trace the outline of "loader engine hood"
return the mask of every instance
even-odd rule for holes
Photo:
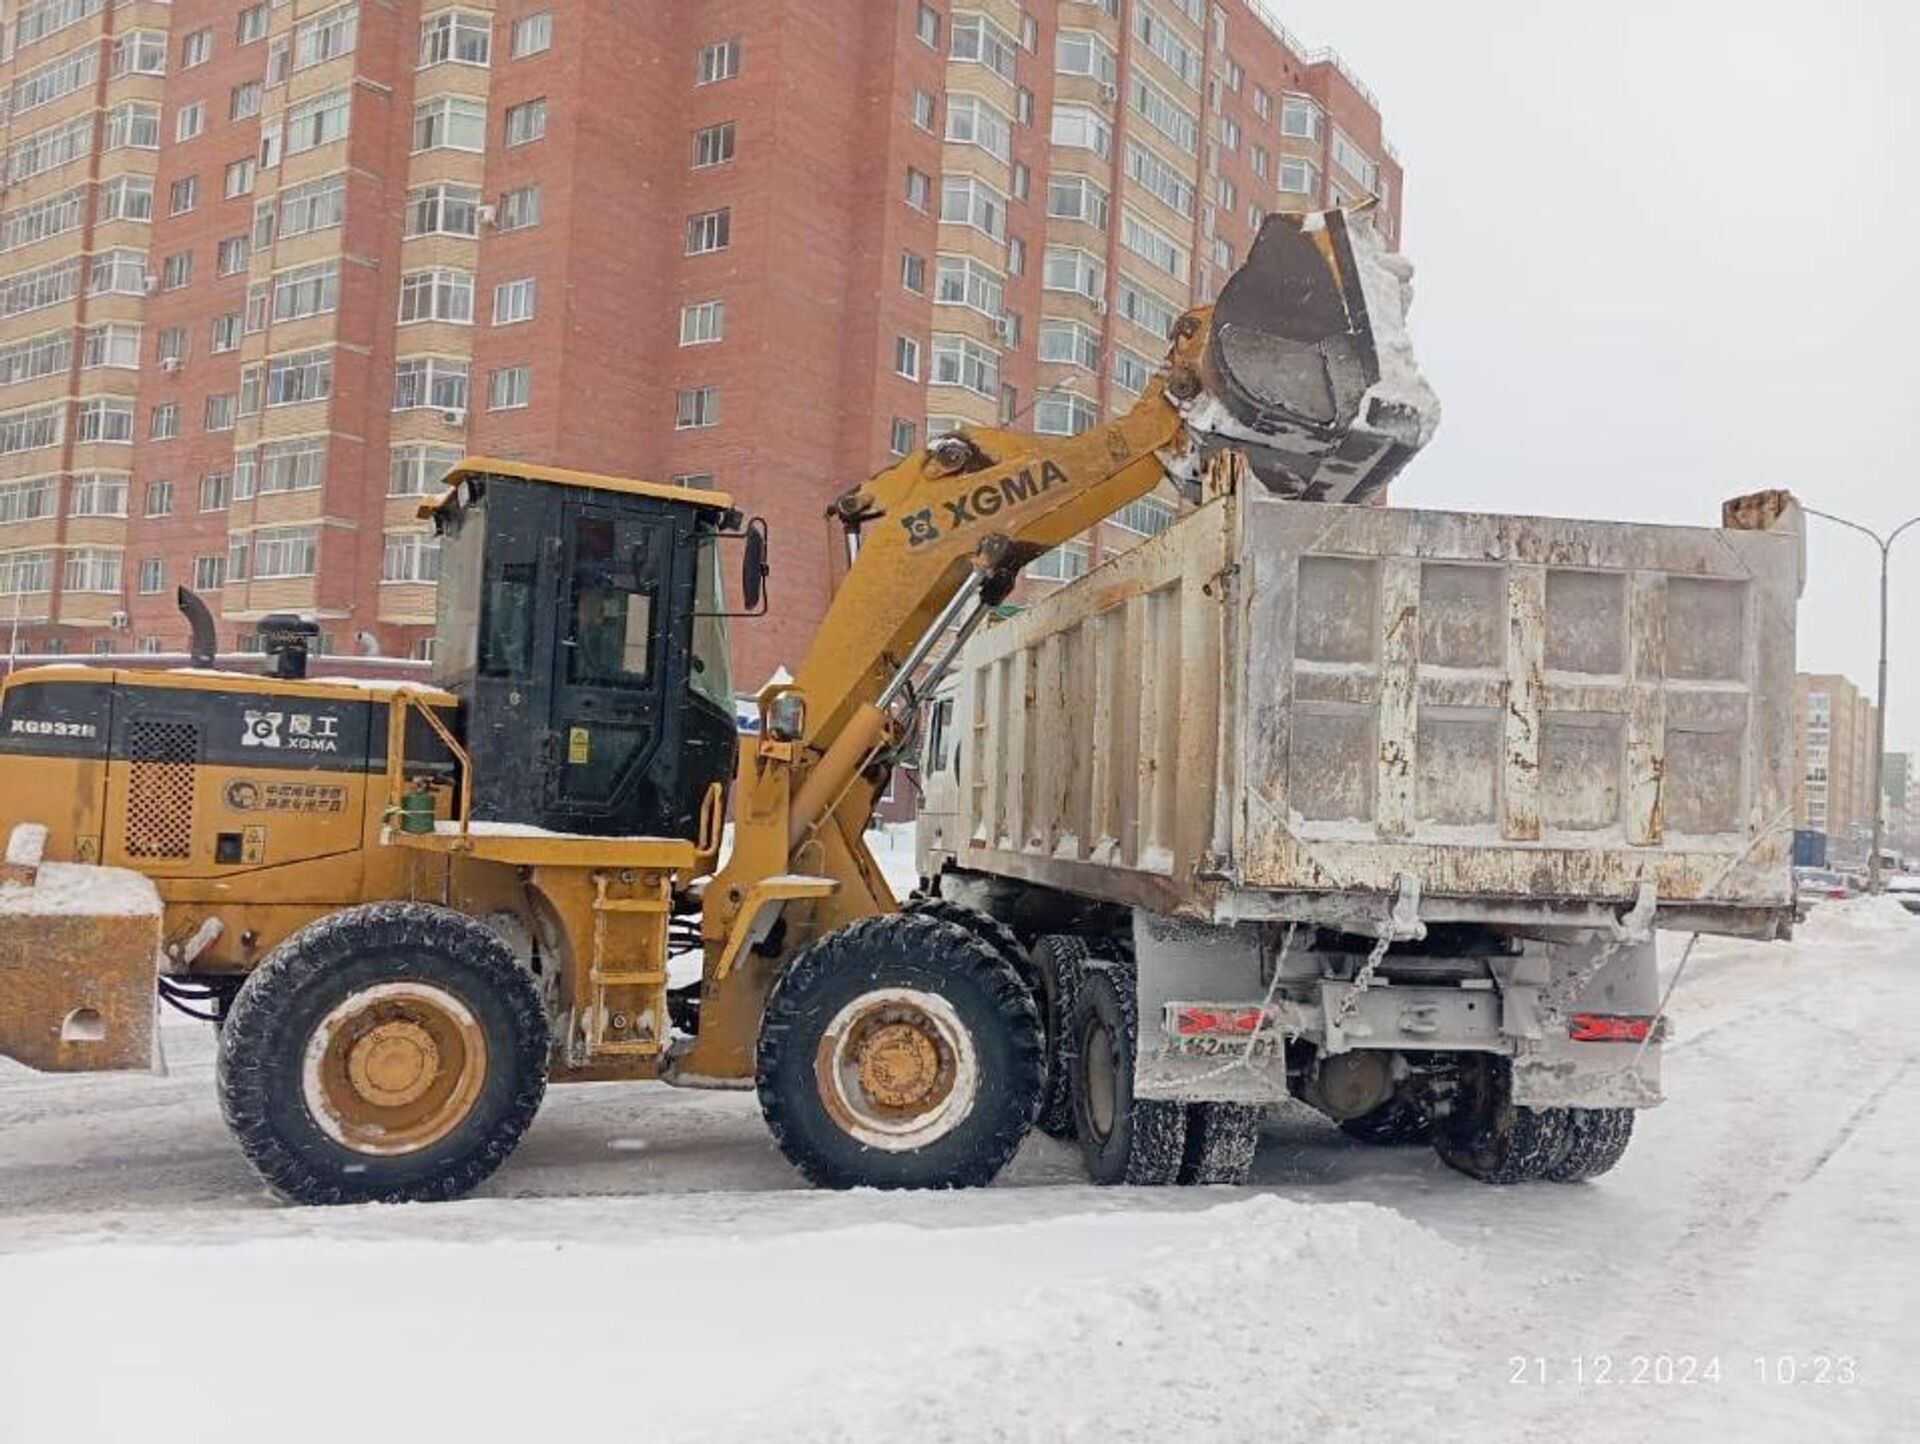
[[[1265,221],[1244,264],[1226,281],[1216,302],[1200,367],[1204,390],[1184,404],[1185,420],[1203,454],[1223,444],[1244,453],[1264,485],[1279,495],[1332,502],[1362,502],[1376,495],[1431,438],[1439,420],[1439,402],[1415,362],[1405,322],[1411,299],[1411,264],[1387,249],[1375,228],[1340,210],[1302,215],[1276,215]]]

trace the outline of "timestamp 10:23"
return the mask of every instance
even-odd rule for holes
[[[1712,1386],[1741,1381],[1773,1385],[1845,1386],[1858,1382],[1858,1362],[1851,1356],[1836,1354],[1754,1354],[1732,1361],[1717,1355],[1648,1353],[1617,1356],[1604,1354],[1557,1357],[1538,1355],[1513,1355],[1508,1358],[1508,1383],[1517,1385],[1628,1386]]]

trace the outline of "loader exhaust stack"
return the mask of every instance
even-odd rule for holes
[[[1186,406],[1186,421],[1203,452],[1224,444],[1243,452],[1264,485],[1279,495],[1334,502],[1362,502],[1377,494],[1431,437],[1440,415],[1438,401],[1417,368],[1405,328],[1412,267],[1387,250],[1372,225],[1356,225],[1348,211],[1334,210],[1306,215],[1276,215],[1266,220],[1244,264],[1225,283],[1216,302],[1200,373],[1205,391]]]

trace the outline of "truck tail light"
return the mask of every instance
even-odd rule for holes
[[[1651,1016],[1592,1013],[1575,1013],[1569,1019],[1569,1037],[1574,1042],[1643,1042],[1648,1036],[1654,1021]]]
[[[1259,1029],[1264,1013],[1263,1007],[1181,1003],[1169,1005],[1173,1033],[1180,1037],[1219,1036],[1250,1036]]]

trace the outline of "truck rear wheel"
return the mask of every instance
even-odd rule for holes
[[[1185,1185],[1243,1185],[1248,1181],[1258,1145],[1260,1110],[1256,1105],[1217,1101],[1188,1105],[1184,1157],[1176,1182]]]
[[[1072,1075],[1076,1044],[1073,1018],[1074,1000],[1081,974],[1090,955],[1086,942],[1074,934],[1051,934],[1040,937],[1031,954],[1038,985],[1036,996],[1044,1026],[1048,1065],[1036,1127],[1051,1137],[1070,1140],[1075,1136]]]
[[[1009,1162],[1035,1115],[1041,1081],[1041,1028],[1027,986],[1008,962],[967,928],[919,912],[865,918],[817,941],[792,960],[768,999],[757,1046],[757,1083],[763,1114],[779,1148],[810,1181],[827,1187],[942,1188],[985,1185]]]
[[[1132,970],[1123,962],[1093,959],[1082,968],[1073,1003],[1072,1095],[1077,1137],[1092,1180],[1095,1184],[1166,1185],[1178,1182],[1187,1152],[1188,1106],[1172,1101],[1135,1099],[1133,1092],[1135,1045],[1135,996]]]
[[[219,1034],[217,1074],[222,1113],[247,1158],[269,1187],[288,1201],[307,1204],[443,1200],[467,1194],[505,1161],[540,1107],[547,1079],[551,1035],[538,988],[504,943],[482,923],[449,910],[417,903],[383,902],[338,911],[287,939],[246,979]]]
[[[1541,1175],[1550,1181],[1565,1183],[1585,1181],[1606,1173],[1620,1161],[1631,1140],[1634,1124],[1634,1110],[1626,1108],[1571,1108],[1562,1111],[1567,1115],[1562,1149]]]
[[[1450,1167],[1488,1184],[1506,1185],[1544,1178],[1566,1144],[1566,1109],[1536,1109],[1512,1103],[1510,1063],[1505,1058],[1474,1058],[1463,1063],[1461,1081],[1450,1111],[1435,1121],[1433,1144],[1439,1157]]]

